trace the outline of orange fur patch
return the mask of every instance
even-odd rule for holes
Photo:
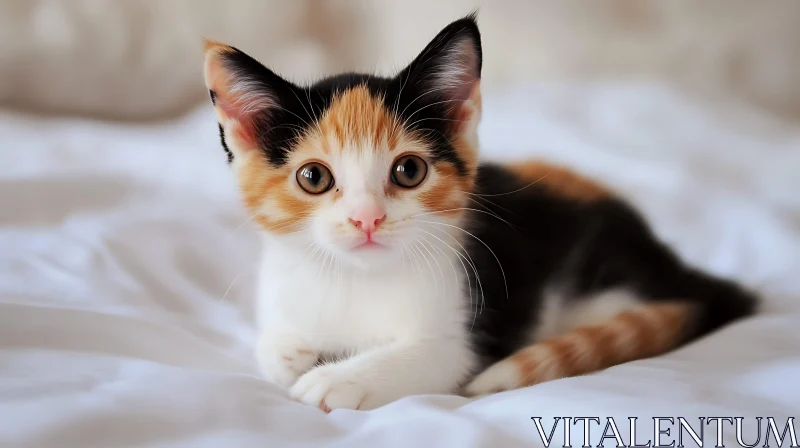
[[[441,216],[456,216],[464,211],[458,209],[463,207],[466,200],[465,190],[467,181],[458,175],[456,169],[453,165],[445,163],[440,163],[433,166],[439,176],[438,182],[432,185],[426,190],[419,194],[418,198],[425,209],[434,212],[442,211]]]
[[[286,234],[297,230],[309,214],[314,202],[304,199],[290,188],[288,182],[292,172],[291,168],[285,167],[278,169],[272,168],[260,154],[255,154],[237,162],[240,167],[237,171],[241,194],[245,205],[252,215],[254,220],[269,232],[279,234]],[[263,210],[263,205],[269,201],[274,211],[274,215],[267,215]]]
[[[341,147],[354,143],[366,142],[376,149],[386,148],[391,151],[397,147],[401,132],[400,124],[389,112],[381,100],[374,97],[365,86],[357,86],[339,95],[332,103],[320,121],[320,128],[324,136],[334,136]]]
[[[204,38],[202,40],[204,54],[211,52],[232,51],[232,47],[229,46],[220,42]]]
[[[344,151],[368,150],[373,151],[393,151],[400,147],[413,151],[415,148],[424,153],[424,143],[405,132],[400,123],[386,107],[381,99],[373,96],[365,86],[358,86],[338,94],[317,122],[312,124],[306,135],[298,140],[293,153],[299,158],[318,158],[320,153],[327,156],[335,156]]]
[[[679,302],[647,304],[619,314],[604,324],[584,327],[550,338],[520,350],[507,359],[517,366],[521,378],[519,387],[534,385],[545,381],[589,373],[623,363],[664,353],[675,347],[680,341],[689,324],[692,309],[688,304]]]
[[[476,82],[471,91],[468,100],[458,106],[450,119],[451,121],[450,132],[457,134],[461,133],[466,125],[475,118],[478,118],[482,110],[482,100],[480,88],[480,82]]]
[[[613,194],[606,188],[565,168],[538,161],[531,161],[507,165],[508,169],[520,176],[525,182],[530,182],[547,188],[554,194],[568,199],[592,201],[609,197]]]

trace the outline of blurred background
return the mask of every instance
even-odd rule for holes
[[[1,0],[0,5],[0,105],[37,112],[67,114],[125,120],[154,120],[182,114],[205,99],[201,71],[201,36],[223,41],[250,53],[275,70],[298,82],[341,70],[388,71],[407,63],[442,26],[478,7],[485,51],[484,84],[488,86],[525,82],[620,80],[651,80],[673,84],[693,94],[724,100],[742,101],[780,119],[794,121],[800,118],[800,2],[785,0],[758,1],[728,0],[647,2],[634,0],[575,1],[503,0],[482,1],[468,0],[295,0]]]

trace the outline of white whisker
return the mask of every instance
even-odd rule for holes
[[[512,191],[504,193],[488,194],[466,193],[474,196],[485,197],[490,197],[507,195],[516,193],[530,187],[530,186],[534,185],[545,178],[550,174],[546,172],[546,174],[542,176],[534,181],[522,187]]]
[[[255,218],[258,214],[258,212],[255,212],[248,217],[250,218],[248,218],[233,230],[233,234],[237,232],[248,223]]]
[[[438,283],[437,279],[433,275],[433,270],[432,265],[429,260],[421,250],[418,245],[420,240],[416,239],[415,240],[412,247],[417,251],[424,261],[428,264],[429,270],[434,281],[434,287],[437,291],[438,289]]]
[[[456,271],[451,259],[444,250],[435,244],[430,242],[428,239],[423,236],[422,235],[423,240],[434,249],[440,253],[444,257],[446,258],[451,265],[452,271],[453,269],[454,278],[458,278]],[[431,235],[430,233],[423,230],[423,232],[429,234],[427,235]],[[421,230],[423,229],[418,229]]]
[[[466,276],[469,290],[470,304],[470,308],[472,308],[473,302],[473,295],[471,281],[464,260],[466,260],[476,277],[476,287],[480,288],[481,300],[482,305],[485,301],[484,292],[477,268],[472,261],[471,256],[468,261],[467,258],[445,241],[433,234],[422,229],[419,230],[435,238],[444,244],[457,255],[458,259],[461,263]],[[475,301],[475,311],[472,324],[473,328],[478,312],[478,303]],[[463,249],[464,249],[458,241],[451,236],[457,244]],[[450,236],[450,235],[445,232],[441,229],[438,229],[443,231],[446,235]]]
[[[429,107],[435,106],[435,105],[448,103],[455,102],[460,102],[460,100],[443,100],[427,104],[417,109],[414,113],[409,115],[408,117],[412,117],[421,111]],[[415,124],[425,120],[427,119],[420,119],[407,126],[406,125],[408,118],[403,122],[404,127],[411,128]],[[455,119],[451,121],[456,121]]]
[[[418,259],[416,255],[411,249],[409,246],[404,244],[404,246],[407,250],[409,255],[409,261],[411,262],[418,273],[423,274],[423,269],[422,271],[421,266],[418,262]]]
[[[310,123],[302,117],[291,111],[285,108],[278,105],[272,104],[274,105],[269,106],[269,108],[275,108],[282,111],[292,115],[299,119],[301,121],[307,126],[311,127]]]
[[[307,109],[306,108],[302,101],[294,90],[295,89],[290,89],[290,90],[297,100],[305,112],[312,120],[313,122],[313,114]],[[304,123],[304,124],[310,128],[313,126],[307,121],[301,118]],[[299,118],[300,118],[300,117],[295,114],[293,114]]]
[[[331,252],[331,258],[328,264],[328,266],[326,270],[326,277],[329,273],[330,274],[333,263],[335,261],[336,255],[332,250]]]
[[[474,203],[492,213],[497,213],[484,203],[485,202],[492,206],[499,208],[513,215],[517,215],[518,214],[494,202],[489,199],[483,197],[477,196],[471,193],[459,190],[463,194],[467,195],[467,199],[474,202]],[[479,202],[478,199],[479,199],[484,202]],[[476,197],[469,197],[474,196]]]
[[[505,273],[501,263],[499,259],[493,250],[482,240],[473,234],[466,230],[460,227],[451,224],[441,223],[429,221],[419,220],[414,220],[416,221],[430,224],[439,225],[450,227],[461,231],[472,237],[479,242],[490,251],[493,256],[497,262],[503,276],[506,295],[507,300],[509,299],[509,295],[507,281]]]
[[[320,136],[323,136],[324,134],[322,131],[319,119],[322,115],[322,111],[320,109],[318,112],[317,118],[313,120],[314,126],[315,124],[316,129]],[[310,98],[310,87],[305,89],[304,89],[309,106],[314,113],[314,108]]]
[[[399,115],[400,116],[404,116],[405,113],[408,108],[414,103],[424,96],[438,91],[446,90],[448,88],[444,87],[442,87],[438,88],[430,89],[422,93],[409,103],[406,106],[403,110]],[[418,112],[420,111],[418,110],[412,114],[408,115],[408,117],[411,117]]]
[[[453,277],[454,281],[458,281],[459,278],[454,265],[452,261],[452,257],[448,256],[448,254],[441,248],[437,244],[431,243],[428,239],[421,235],[425,243],[426,243],[432,247],[437,251],[447,260],[451,267],[453,273]],[[471,293],[471,286],[470,289],[470,304],[472,300]],[[444,275],[442,275],[443,281],[444,283]],[[424,232],[426,233],[431,234],[428,232]],[[469,280],[467,277],[468,282],[469,284]],[[460,291],[460,287],[458,290]]]
[[[421,216],[429,215],[434,214],[438,214],[452,211],[465,210],[473,211],[486,214],[491,216],[503,222],[512,227],[517,227],[506,220],[502,218],[495,214],[486,211],[473,208],[463,207],[458,207],[460,208],[455,208],[443,210],[439,210],[430,212],[421,213],[410,216],[405,219],[412,219]]]
[[[423,249],[425,249],[434,261],[436,264],[439,270],[442,281],[443,286],[443,290],[446,283],[444,276],[444,274],[441,266],[438,260],[433,254],[426,246],[424,242],[418,239],[416,240],[419,242]]]
[[[228,294],[239,277],[245,273],[243,272],[242,272],[237,275],[233,279],[228,287],[220,300],[220,302],[224,302]]]

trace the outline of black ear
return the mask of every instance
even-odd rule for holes
[[[213,104],[221,114],[223,120],[244,120],[268,113],[273,109],[278,109],[280,93],[290,87],[289,83],[248,55],[236,48],[215,42],[205,41],[205,82]]]
[[[482,53],[480,33],[476,21],[475,12],[463,18],[455,21],[446,26],[397,77],[397,81],[402,87],[400,102],[411,112],[416,108],[435,103],[444,105],[443,111],[452,119],[459,118],[459,111],[464,102],[473,98],[478,92],[482,66]]]
[[[310,117],[302,115],[309,109],[296,107],[300,97],[299,88],[275,73],[250,56],[234,47],[215,42],[205,41],[205,83],[217,114],[223,147],[228,154],[229,161],[233,160],[237,153],[257,149],[265,153],[272,163],[279,164],[285,159],[287,148],[283,142],[290,141],[294,134],[289,130],[299,128],[301,124],[311,122]]]

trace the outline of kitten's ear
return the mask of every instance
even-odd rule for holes
[[[243,52],[233,47],[212,41],[204,41],[205,59],[204,75],[206,86],[215,109],[223,136],[223,146],[226,138],[235,141],[233,153],[258,147],[257,137],[258,126],[266,125],[281,108],[280,103],[282,92],[292,88],[291,84]]]
[[[421,96],[415,104],[422,103],[422,105],[435,103],[444,104],[446,113],[451,119],[462,121],[469,119],[474,109],[480,113],[480,93],[479,88],[482,65],[482,51],[480,34],[474,13],[447,25],[398,76],[398,81],[407,83],[416,87],[416,96]],[[413,104],[408,110],[414,110]]]

